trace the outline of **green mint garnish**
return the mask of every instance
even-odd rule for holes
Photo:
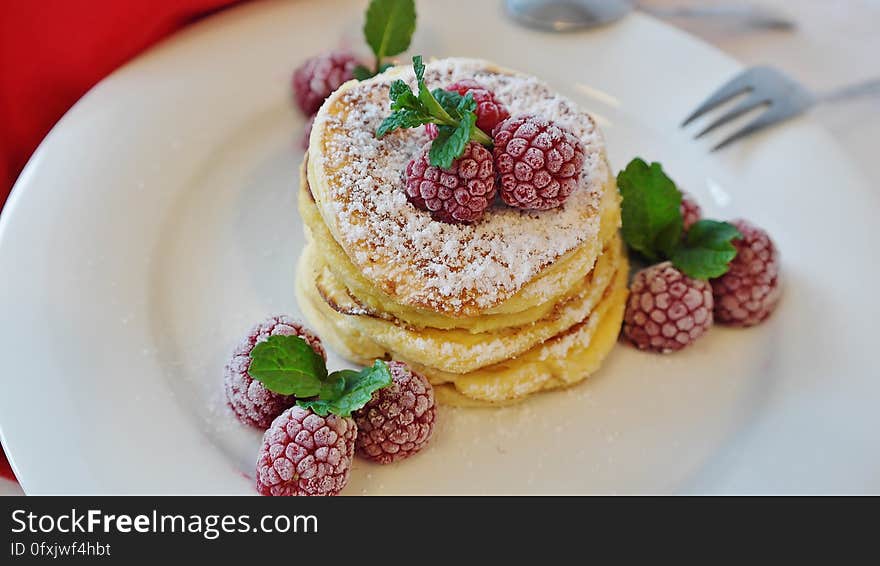
[[[385,63],[379,66],[378,71],[373,70],[363,65],[357,65],[353,71],[353,76],[358,80],[365,80],[385,71],[389,68],[393,67],[394,63]]]
[[[249,375],[261,383],[269,390],[279,394],[311,399],[297,401],[300,406],[311,409],[322,417],[332,413],[346,418],[370,401],[374,392],[391,384],[391,375],[386,363],[378,359],[372,367],[365,368],[360,371],[344,370],[328,374],[324,360],[305,340],[297,336],[277,335],[255,345],[250,354],[251,362],[248,371]]]
[[[471,109],[463,113],[458,125],[454,127],[443,125],[438,127],[439,132],[429,151],[429,160],[431,164],[446,168],[452,165],[453,160],[462,154],[471,138],[471,132],[475,129],[476,118],[475,111]],[[475,103],[469,93],[461,101],[470,102],[475,108]]]
[[[376,360],[373,366],[364,368],[360,371],[346,370],[332,373],[328,377],[328,382],[333,382],[326,393],[322,392],[319,398],[314,400],[301,400],[297,402],[299,406],[310,409],[322,417],[330,413],[345,417],[350,416],[352,412],[361,408],[370,401],[374,392],[387,386],[392,383],[392,377],[386,363],[380,360]]]
[[[363,65],[359,65],[354,68],[353,73],[354,78],[360,81],[366,80],[377,74],[371,70],[367,67]]]
[[[711,220],[700,220],[690,227],[682,243],[673,253],[671,260],[675,266],[688,276],[699,279],[708,279],[721,276],[728,271],[730,262],[735,258],[737,252],[731,240],[742,237],[741,233],[730,223]]]
[[[418,93],[413,93],[409,86],[403,80],[396,80],[391,84],[390,94],[392,114],[385,119],[377,130],[376,135],[379,139],[398,129],[413,128],[430,123],[437,124],[439,134],[432,144],[429,155],[431,165],[445,169],[449,168],[454,160],[462,154],[469,141],[475,141],[487,146],[492,146],[492,138],[476,126],[476,104],[469,92],[464,96],[441,89],[429,91],[424,81],[424,66],[421,56],[414,56],[413,66],[418,86]]]
[[[618,175],[617,182],[622,198],[622,236],[630,248],[650,261],[670,260],[677,269],[692,278],[707,279],[723,275],[729,268],[729,263],[737,254],[731,240],[742,237],[732,224],[705,219],[691,226],[685,238],[682,238],[683,222],[681,211],[681,193],[674,183],[663,171],[659,163],[648,164],[640,158],[635,158]]]
[[[371,0],[367,10],[363,30],[366,41],[372,50],[375,57],[375,64],[372,70],[362,66],[355,69],[355,77],[361,81],[382,72],[390,66],[382,61],[386,58],[402,53],[409,47],[416,25],[416,13],[414,0]]]
[[[275,335],[255,345],[250,354],[251,360],[248,372],[253,378],[260,382],[269,390],[282,395],[294,395],[298,397],[311,397],[319,394],[323,383],[328,376],[324,360],[306,341],[297,336]]]
[[[622,218],[622,235],[628,246],[648,259],[656,261],[671,254],[680,239],[682,230],[682,221],[680,209],[681,195],[673,182],[664,173],[659,163],[653,163],[649,166],[640,157],[632,160],[618,176],[618,187],[623,199]]]

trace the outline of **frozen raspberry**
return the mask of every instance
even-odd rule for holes
[[[680,208],[683,222],[683,230],[686,231],[694,224],[700,220],[702,216],[702,212],[700,207],[696,201],[692,196],[686,193],[682,192],[682,200]]]
[[[389,362],[388,366],[393,378],[393,384],[376,392],[369,403],[353,415],[358,428],[357,451],[363,457],[385,464],[404,459],[416,453],[426,445],[432,434],[436,416],[436,410],[433,388],[426,378],[411,371],[407,365],[401,362]]]
[[[578,138],[553,122],[530,116],[515,116],[502,122],[494,129],[494,159],[500,182],[501,197],[507,205],[525,209],[545,210],[560,206],[577,186],[584,162],[584,150]]]
[[[476,113],[477,117],[476,125],[484,132],[490,135],[498,124],[510,116],[509,112],[503,104],[497,101],[493,93],[472,79],[465,79],[444,87],[446,91],[456,92],[463,97],[469,92],[477,105]]]
[[[248,374],[251,360],[250,354],[256,344],[265,341],[272,335],[296,335],[307,341],[317,353],[326,359],[326,354],[319,338],[301,324],[290,317],[282,315],[270,318],[254,327],[247,336],[235,349],[231,359],[226,366],[224,383],[227,402],[241,422],[265,430],[279,414],[294,404],[296,399],[292,396],[281,395],[270,391]]]
[[[743,235],[742,239],[732,240],[738,252],[727,273],[711,281],[715,302],[715,319],[721,323],[737,326],[752,326],[765,320],[773,311],[781,295],[779,268],[780,261],[778,252],[773,242],[765,231],[743,220],[737,220],[732,222]]]
[[[436,124],[430,123],[424,125],[425,132],[428,134],[429,139],[433,140],[439,135],[439,131]]]
[[[322,495],[337,495],[347,483],[355,447],[357,429],[353,420],[330,414],[326,417],[322,417],[311,411],[294,405],[279,415],[265,432],[256,467],[256,488],[262,495],[283,496]]]
[[[665,353],[681,349],[693,342],[712,326],[713,299],[711,287],[708,282],[689,278],[673,267],[669,261],[639,271],[632,282],[624,319],[623,335],[639,348]]]
[[[358,63],[357,59],[349,53],[342,51],[334,51],[311,57],[295,70],[293,77],[293,88],[295,101],[303,112],[308,116],[316,113],[325,99],[343,83],[353,78],[353,72]]]
[[[406,167],[406,196],[416,207],[430,212],[432,217],[436,220],[449,223],[473,223],[481,218],[495,196],[494,169],[491,153],[479,143],[470,142],[461,156],[454,160],[449,170],[430,165],[428,154],[431,144],[426,145]]]

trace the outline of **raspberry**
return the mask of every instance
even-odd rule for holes
[[[773,311],[781,295],[779,271],[779,254],[773,242],[765,231],[743,220],[732,221],[744,237],[732,241],[738,253],[730,265],[730,270],[719,278],[711,280],[715,302],[715,319],[722,323],[737,326],[752,326],[765,320]]]
[[[496,100],[493,93],[475,81],[470,79],[465,79],[444,87],[446,91],[456,92],[463,97],[469,92],[477,104],[476,114],[477,118],[476,126],[484,132],[491,135],[494,128],[501,122],[510,116],[509,112],[503,104]]]
[[[357,59],[348,52],[336,51],[317,55],[308,59],[294,71],[293,82],[294,99],[302,111],[308,116],[315,114],[325,99],[343,83],[353,78],[353,72],[358,63]]]
[[[428,154],[431,144],[426,145],[406,167],[406,196],[416,207],[430,212],[432,217],[436,220],[449,223],[473,223],[481,218],[495,196],[494,171],[491,153],[479,143],[470,142],[461,156],[454,160],[449,170],[430,165]]]
[[[434,140],[439,134],[439,131],[436,124],[430,123],[424,125],[425,132],[426,132],[430,140]]]
[[[357,431],[354,420],[330,414],[326,417],[322,417],[311,411],[294,405],[279,415],[265,432],[256,467],[256,488],[262,495],[285,496],[316,495],[337,495],[348,482]]]
[[[702,215],[701,208],[693,197],[686,193],[682,192],[682,200],[680,208],[683,222],[683,230],[686,231],[694,224],[701,219]]]
[[[426,378],[411,371],[407,365],[401,362],[388,362],[393,379],[393,384],[376,392],[370,402],[353,414],[358,430],[356,445],[358,453],[363,457],[385,464],[404,459],[416,453],[425,446],[432,435],[436,414],[433,388]]]
[[[526,209],[545,210],[560,206],[576,187],[583,167],[584,151],[578,138],[555,123],[532,116],[515,116],[502,122],[494,129],[494,158],[500,181],[501,197],[507,205]]]
[[[624,319],[623,335],[640,349],[646,349],[666,353],[681,349],[693,342],[711,327],[713,303],[712,289],[708,282],[689,278],[673,267],[670,262],[664,262],[639,271],[633,279]]]
[[[283,315],[270,318],[254,327],[247,336],[235,349],[232,356],[225,369],[224,385],[228,404],[241,422],[253,426],[266,429],[280,413],[295,403],[295,397],[282,395],[270,391],[249,375],[248,370],[251,361],[250,354],[256,344],[265,341],[272,335],[296,335],[307,341],[317,353],[326,359],[326,354],[319,338],[301,324],[289,317]]]

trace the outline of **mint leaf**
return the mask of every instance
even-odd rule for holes
[[[422,110],[420,99],[414,94],[407,83],[399,79],[392,82],[390,87],[389,96],[392,102],[391,106],[392,112],[403,109],[418,110]]]
[[[367,9],[363,30],[366,41],[375,55],[377,72],[383,59],[387,56],[392,56],[403,52],[409,47],[416,24],[416,14],[414,0],[372,0]]]
[[[682,234],[681,194],[671,179],[665,175],[659,163],[653,163],[649,166],[640,157],[632,160],[618,176],[618,187],[622,196],[622,235],[628,246],[650,260],[656,261],[664,257],[670,257],[678,245]]]
[[[413,128],[431,121],[418,111],[402,110],[391,115],[382,122],[376,132],[376,136],[380,139],[389,133],[400,128]]]
[[[374,72],[365,66],[363,65],[359,65],[354,68],[353,73],[354,78],[360,81],[366,80],[374,76]]]
[[[386,363],[380,360],[376,360],[373,366],[365,368],[358,372],[350,370],[345,370],[331,374],[326,380],[341,383],[341,387],[336,387],[335,391],[336,397],[330,397],[329,391],[316,400],[301,400],[297,402],[299,406],[310,409],[321,416],[326,416],[330,413],[343,417],[349,417],[353,411],[360,409],[370,401],[374,392],[391,384],[392,378]]]
[[[718,277],[726,273],[729,268],[729,263],[735,258],[737,251],[731,241],[743,235],[732,224],[710,220],[700,220],[691,226],[683,242],[673,253],[670,258],[674,266],[688,276],[697,279],[708,279]]]
[[[456,112],[463,117],[467,112],[475,113],[477,109],[477,105],[471,93],[469,92],[462,97],[461,96],[456,108]]]
[[[376,136],[380,139],[389,133],[400,128],[413,128],[431,122],[432,118],[423,106],[418,98],[404,81],[396,80],[391,84],[389,95],[392,102],[391,107],[393,112],[380,125],[376,132]]]
[[[449,115],[455,119],[460,119],[460,115],[458,111],[458,106],[463,97],[456,92],[437,88],[430,92],[440,105]]]
[[[413,67],[417,82],[418,82],[421,90],[422,84],[424,82],[424,78],[425,66],[421,55],[417,55],[412,58]]]
[[[250,376],[261,383],[270,391],[284,395],[294,395],[298,397],[311,397],[319,394],[322,388],[322,382],[328,377],[324,360],[303,338],[291,335],[275,335],[255,345],[250,354],[251,360],[248,372]]]
[[[424,73],[425,67],[420,56],[413,56],[413,66],[417,80],[418,88],[418,98],[427,114],[431,115],[435,119],[435,123],[441,124],[451,125],[455,124],[455,120],[445,109],[428,89],[424,81]]]
[[[356,376],[358,372],[354,370],[342,370],[331,373],[323,383],[321,390],[318,395],[318,399],[331,400],[339,398],[345,390],[346,377],[350,374]]]
[[[446,126],[438,126],[438,136],[433,142],[429,151],[429,160],[432,165],[445,169],[449,168],[454,160],[462,154],[471,137],[471,131],[476,121],[476,116],[474,112],[467,112],[456,127]]]
[[[395,66],[393,62],[387,62],[389,63],[384,63],[379,66],[377,74],[382,73],[391,68]]]

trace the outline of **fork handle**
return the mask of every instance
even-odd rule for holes
[[[859,97],[880,94],[880,77],[878,77],[839,88],[820,94],[817,100],[819,102],[837,102]]]

